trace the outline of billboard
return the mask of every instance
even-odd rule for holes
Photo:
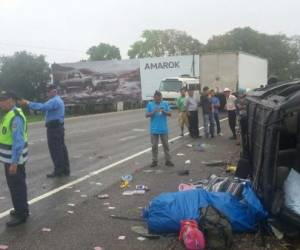
[[[67,105],[68,104],[101,103],[114,103],[122,101],[135,102],[151,99],[155,90],[159,88],[160,82],[167,77],[178,77],[184,75],[199,76],[199,55],[196,56],[188,55],[184,56],[161,57],[138,59],[102,61],[88,61],[73,63],[53,64],[52,67],[53,82],[59,86],[60,94]]]
[[[148,58],[140,59],[140,67],[142,95],[143,100],[148,100],[152,98],[154,93],[159,87],[160,83],[164,78],[169,77],[178,77],[183,75],[187,75],[199,77],[199,55],[188,55],[184,56],[160,57],[152,58]]]
[[[141,101],[141,87],[139,63],[139,60],[113,60],[111,61],[103,61],[83,62],[73,63],[53,64],[52,67],[53,82],[59,86],[60,94],[66,104],[104,103],[110,103],[124,101]]]

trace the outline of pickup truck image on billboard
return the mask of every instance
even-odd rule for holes
[[[59,86],[60,93],[66,104],[106,103],[109,103],[123,101],[141,101],[141,85],[139,64],[139,60],[126,60],[116,61],[105,61],[83,62],[74,63],[54,64],[52,66],[53,82]]]

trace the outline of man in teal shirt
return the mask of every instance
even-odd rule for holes
[[[162,96],[160,92],[156,91],[154,95],[154,101],[149,102],[147,106],[146,114],[146,118],[150,118],[150,129],[152,148],[152,162],[151,167],[156,167],[158,164],[158,143],[160,138],[164,150],[165,156],[165,161],[166,159],[165,165],[171,167],[175,165],[171,162],[171,157],[169,152],[168,135],[168,130],[167,117],[171,115],[171,111],[168,102],[162,101]]]

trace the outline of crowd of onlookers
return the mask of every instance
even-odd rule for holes
[[[207,87],[203,87],[200,102],[194,98],[194,90],[187,90],[184,88],[181,89],[181,96],[177,100],[177,106],[179,113],[179,125],[181,130],[181,134],[183,137],[184,127],[185,125],[188,129],[191,137],[196,138],[200,137],[199,132],[198,125],[198,108],[200,103],[202,108],[204,132],[204,136],[207,138],[212,138],[216,135],[222,136],[220,124],[220,118],[219,114],[222,108],[227,111],[229,124],[232,134],[231,139],[236,140],[237,138],[236,123],[237,125],[237,116],[241,107],[241,103],[239,98],[233,94],[229,88],[224,88],[224,95],[226,99],[225,107],[221,107],[221,102],[220,98],[216,95],[214,90],[211,90]],[[188,96],[186,96],[186,91],[188,92]]]
[[[233,135],[229,139],[235,140],[239,145],[239,130],[237,124],[237,116],[241,111],[243,107],[243,96],[246,94],[242,91],[239,96],[235,96],[229,88],[224,89],[223,94],[226,100],[224,107],[221,107],[221,99],[216,95],[214,90],[211,90],[207,87],[203,87],[200,100],[197,100],[194,95],[194,90],[183,88],[182,87],[180,95],[177,100],[176,104],[179,113],[178,118],[180,129],[180,135],[184,137],[184,127],[187,127],[191,138],[200,138],[198,112],[200,106],[202,107],[204,134],[205,138],[214,138],[215,135],[222,136],[219,113],[223,109],[227,111],[229,126]],[[158,147],[159,139],[161,140],[165,155],[166,163],[167,166],[174,166],[169,153],[167,117],[171,116],[170,106],[169,106],[168,102],[162,101],[162,95],[158,90],[154,94],[154,100],[147,104],[146,118],[150,118],[150,129],[152,148],[152,162],[151,166],[154,167],[158,165]]]

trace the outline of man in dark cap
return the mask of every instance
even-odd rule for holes
[[[26,182],[25,165],[28,159],[28,145],[27,122],[26,118],[21,109],[17,108],[16,105],[17,96],[12,92],[0,92],[0,108],[5,112],[0,125],[0,161],[4,163],[6,178],[10,193],[14,209],[10,211],[11,219],[7,224],[8,227],[13,227],[26,222],[29,212],[27,198],[27,189]]]
[[[160,139],[164,150],[165,156],[165,165],[171,167],[175,166],[174,165],[171,160],[171,157],[169,152],[168,135],[168,130],[167,117],[171,117],[171,111],[168,102],[162,100],[162,95],[158,90],[154,94],[154,101],[149,102],[147,106],[146,114],[146,118],[150,118],[150,129],[152,148],[152,162],[151,167],[156,167],[158,164],[158,149],[159,137]]]
[[[22,105],[27,105],[30,109],[44,112],[47,130],[47,136],[48,146],[52,160],[54,164],[54,171],[46,176],[49,178],[64,176],[70,176],[70,167],[68,153],[64,138],[64,123],[65,109],[64,102],[58,94],[56,85],[49,85],[47,89],[47,95],[49,100],[44,103],[38,103],[25,100],[21,100],[20,103]]]

